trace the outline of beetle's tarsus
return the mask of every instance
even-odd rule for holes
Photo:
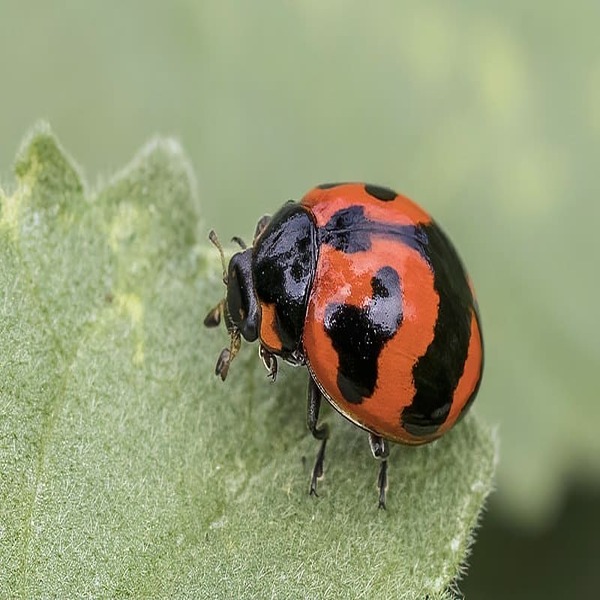
[[[382,460],[380,467],[378,478],[379,499],[378,504],[378,508],[381,509],[386,510],[386,498],[388,486],[387,465],[387,460]]]

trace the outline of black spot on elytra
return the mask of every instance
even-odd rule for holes
[[[373,237],[383,237],[389,239],[394,239],[418,251],[422,256],[428,260],[426,249],[428,242],[427,236],[423,226],[389,224],[384,222],[374,221],[367,218],[363,206],[355,205],[340,210],[333,214],[325,226],[319,229],[319,238],[321,243],[329,245],[344,253],[353,253],[370,250]]]
[[[340,186],[340,185],[344,185],[347,183],[343,182],[337,182],[333,183],[324,183],[317,186],[315,188],[325,190],[329,189]]]
[[[320,238],[320,242],[332,246],[336,249],[346,253],[353,253],[370,249],[371,245],[371,231],[367,226],[368,222],[365,217],[363,207],[359,206],[353,206],[340,210],[333,215],[324,227],[319,230]]]
[[[413,376],[416,392],[412,403],[402,413],[401,420],[403,427],[410,433],[418,437],[426,437],[435,433],[445,421],[450,410],[454,392],[463,373],[469,348],[473,299],[465,271],[456,250],[444,233],[434,222],[424,227],[429,241],[426,253],[434,275],[434,288],[439,297],[438,316],[434,329],[434,337],[425,353],[416,363],[413,368]]]
[[[396,192],[386,187],[369,184],[365,184],[364,188],[367,193],[371,196],[381,201],[387,202],[394,200],[397,196]]]
[[[379,270],[371,280],[372,296],[365,307],[359,307],[347,304],[332,304],[327,307],[325,317],[325,328],[339,359],[337,384],[346,401],[353,403],[361,403],[365,397],[370,397],[374,392],[377,380],[379,356],[385,344],[394,336],[401,324],[403,316],[402,307],[401,284],[399,276],[394,268],[387,266]]]

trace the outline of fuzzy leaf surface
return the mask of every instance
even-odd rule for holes
[[[377,466],[370,456],[366,436],[330,411],[323,411],[333,430],[319,499],[307,495],[309,472],[317,447],[305,429],[306,372],[282,367],[278,383],[269,385],[254,349],[244,347],[225,384],[214,377],[214,362],[226,339],[225,332],[204,330],[202,318],[223,292],[217,253],[199,242],[199,208],[187,160],[176,143],[162,139],[149,144],[130,164],[98,191],[90,192],[79,172],[48,129],[40,125],[26,140],[15,164],[16,187],[0,194],[0,338],[0,587],[6,597],[140,597],[249,598],[340,597],[447,598],[464,561],[483,503],[491,489],[496,447],[489,430],[472,415],[439,442],[422,448],[392,448],[388,511],[377,511],[375,483]]]

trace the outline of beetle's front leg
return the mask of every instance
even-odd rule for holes
[[[272,383],[276,380],[278,369],[278,365],[276,356],[268,350],[261,344],[259,344],[259,355],[264,365],[268,372],[267,377],[271,379]]]

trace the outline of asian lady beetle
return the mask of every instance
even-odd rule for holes
[[[312,435],[321,442],[310,480],[310,494],[317,495],[317,480],[322,477],[325,449],[329,433],[327,425],[318,426],[319,408],[323,397],[345,417],[368,433],[371,451],[380,464],[378,483],[380,508],[386,507],[388,441],[416,445],[433,441],[451,428],[466,412],[476,396],[482,375],[483,351],[479,314],[471,282],[453,245],[429,214],[409,199],[385,187],[360,183],[323,184],[309,191],[300,202],[289,201],[278,212],[259,221],[251,249],[234,237],[243,249],[232,257],[226,270],[222,248],[213,231],[210,236],[221,252],[227,296],[206,315],[205,326],[217,326],[223,316],[232,343],[220,353],[215,372],[224,380],[243,338],[249,342],[259,340],[259,354],[273,381],[277,373],[277,356],[294,365],[306,365],[309,374],[307,424]]]

